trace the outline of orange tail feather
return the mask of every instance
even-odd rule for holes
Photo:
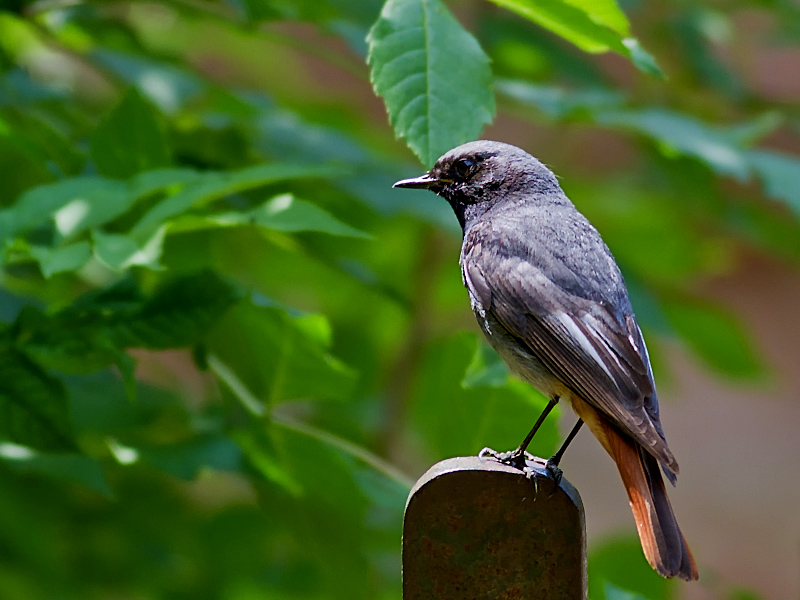
[[[677,576],[688,581],[698,579],[698,571],[692,554],[681,532],[667,495],[660,469],[656,460],[640,446],[620,433],[611,425],[602,423],[608,445],[607,449],[617,465],[630,501],[643,551],[650,565],[665,578]]]

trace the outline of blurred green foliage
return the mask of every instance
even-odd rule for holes
[[[800,157],[758,144],[775,131],[798,144],[798,105],[776,103],[746,83],[718,50],[735,42],[738,11],[761,11],[784,44],[798,43],[800,16],[792,3],[731,0],[721,3],[623,2],[633,24],[613,0],[497,0],[493,3],[428,0],[258,0],[127,2],[20,0],[0,8],[0,318],[0,597],[29,600],[50,598],[391,599],[400,597],[399,541],[403,506],[411,481],[439,458],[516,445],[545,403],[539,394],[509,377],[501,361],[478,339],[457,270],[458,229],[445,204],[424,193],[392,191],[392,181],[419,173],[448,148],[476,137],[497,111],[522,131],[525,120],[550,135],[568,193],[604,234],[624,271],[657,367],[659,338],[678,338],[715,373],[756,381],[768,370],[736,316],[693,293],[694,281],[732,268],[742,247],[800,263]],[[676,588],[651,573],[635,543],[615,542],[592,553],[592,598],[670,598]],[[570,138],[594,134],[613,137],[632,157],[626,165],[598,172],[569,155]],[[535,440],[533,451],[547,456],[559,438],[552,418]],[[423,165],[395,141],[402,136]]]

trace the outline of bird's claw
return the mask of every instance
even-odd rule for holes
[[[531,477],[530,470],[526,463],[529,461],[534,461],[536,458],[527,452],[516,449],[512,451],[498,452],[489,447],[485,447],[479,452],[478,457],[482,459],[491,458],[507,465],[512,466],[520,470],[524,471],[529,478]]]
[[[563,471],[554,463],[549,459],[545,464],[545,470],[550,477],[553,481],[555,485],[554,490],[559,487],[563,476]]]
[[[506,453],[499,453],[491,448],[485,446],[478,454],[479,459],[493,458],[496,460],[503,462],[501,456]]]

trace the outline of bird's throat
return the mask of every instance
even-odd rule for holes
[[[453,199],[448,198],[448,201],[452,208],[463,230],[478,219],[491,208],[491,204],[487,202],[482,202],[474,203],[464,202],[457,198]]]

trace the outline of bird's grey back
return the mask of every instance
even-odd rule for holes
[[[495,205],[478,220],[465,224],[464,238],[480,238],[485,251],[497,253],[498,258],[516,257],[524,259],[539,269],[545,276],[562,289],[578,297],[622,310],[621,316],[633,314],[621,273],[610,251],[597,231],[561,192],[557,202],[549,202],[547,196],[529,193],[507,198]],[[559,239],[557,245],[551,242]]]

